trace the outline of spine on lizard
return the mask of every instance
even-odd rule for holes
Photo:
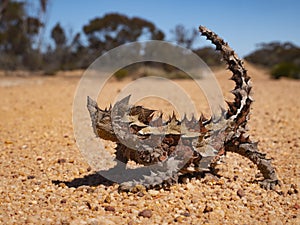
[[[228,66],[228,68],[233,74],[231,78],[236,85],[233,91],[232,89],[232,94],[234,94],[235,98],[233,102],[227,102],[229,108],[226,114],[226,119],[235,121],[234,126],[235,132],[239,127],[245,128],[249,115],[250,107],[253,100],[250,94],[252,86],[251,85],[250,78],[247,74],[247,70],[244,68],[243,61],[239,59],[239,58],[235,53],[233,49],[221,38],[217,34],[203,26],[199,26],[199,30],[202,36],[204,36],[209,40],[216,46],[216,50],[220,51],[222,55],[223,60],[225,61]]]

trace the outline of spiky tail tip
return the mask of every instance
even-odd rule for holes
[[[232,118],[236,123],[236,130],[240,126],[244,126],[247,121],[251,103],[253,101],[250,95],[251,89],[251,85],[250,78],[247,74],[247,70],[244,68],[243,61],[239,59],[239,58],[235,53],[233,49],[221,38],[217,34],[203,26],[199,26],[199,30],[202,36],[204,36],[209,40],[216,46],[216,50],[220,51],[223,59],[228,66],[228,68],[233,74],[231,78],[235,83],[236,85],[232,93],[234,94],[235,98],[233,102],[227,102],[229,107],[226,115],[227,119]]]

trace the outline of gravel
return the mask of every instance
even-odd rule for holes
[[[207,176],[201,179],[192,178],[166,189],[146,191],[142,189],[135,193],[118,193],[118,185],[105,180],[96,174],[81,155],[74,139],[72,125],[72,101],[80,76],[60,75],[56,77],[36,77],[20,78],[0,77],[0,94],[1,98],[0,113],[0,177],[0,224],[168,224],[299,224],[299,199],[300,123],[300,82],[292,80],[269,81],[265,71],[249,66],[249,74],[253,76],[255,99],[250,124],[250,132],[252,139],[260,140],[259,148],[271,157],[283,184],[274,191],[267,191],[260,188],[256,181],[258,172],[251,162],[233,154],[229,154],[218,168],[220,177]],[[111,81],[103,93],[104,97],[101,106],[107,105],[113,100],[113,96],[129,81],[119,82]],[[228,79],[229,75],[217,70],[216,75],[227,99],[232,98],[229,92],[233,85]],[[192,93],[192,98],[199,103],[194,92],[195,86],[192,81],[182,80],[177,83]],[[152,108],[169,110],[159,102],[154,106],[151,101]],[[113,143],[106,143],[107,150],[112,151]]]

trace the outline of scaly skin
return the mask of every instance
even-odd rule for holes
[[[88,101],[87,105],[91,118],[94,131],[97,136],[103,139],[113,141],[117,143],[117,149],[116,158],[125,164],[129,159],[149,167],[148,170],[140,177],[135,180],[125,182],[120,185],[120,190],[129,191],[136,186],[142,185],[148,188],[170,184],[177,181],[178,177],[182,175],[199,173],[213,170],[215,166],[226,152],[234,152],[243,156],[251,160],[258,167],[264,178],[260,185],[266,189],[274,189],[279,182],[275,170],[271,164],[271,160],[265,158],[265,154],[259,152],[257,148],[257,143],[251,141],[249,137],[246,133],[246,125],[249,118],[249,113],[252,102],[250,77],[248,75],[243,63],[223,39],[205,27],[200,26],[198,31],[216,46],[216,50],[220,51],[224,60],[227,64],[229,69],[233,74],[231,78],[236,85],[232,92],[235,97],[234,102],[228,102],[228,110],[224,112],[221,117],[208,120],[202,116],[197,121],[194,117],[189,121],[186,117],[181,121],[177,120],[174,115],[167,121],[163,121],[161,116],[153,120],[154,110],[147,109],[141,106],[129,106],[129,96],[116,103],[113,108],[102,110],[97,106],[97,103],[88,97]]]

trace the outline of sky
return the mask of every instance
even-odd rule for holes
[[[82,32],[82,27],[95,17],[101,17],[108,13],[115,12],[126,15],[130,17],[139,17],[152,22],[166,34],[166,40],[172,41],[172,35],[170,31],[177,25],[181,24],[189,29],[196,28],[200,25],[206,26],[214,31],[224,38],[239,55],[243,57],[255,50],[258,43],[268,43],[274,41],[284,42],[288,41],[300,46],[300,0],[213,0],[197,0],[151,0],[144,1],[138,0],[53,0],[49,0],[50,2],[47,18],[46,37],[50,38],[50,30],[59,21],[68,34],[74,34],[78,32]],[[198,38],[196,43],[193,47],[202,47],[208,44],[204,38]]]

